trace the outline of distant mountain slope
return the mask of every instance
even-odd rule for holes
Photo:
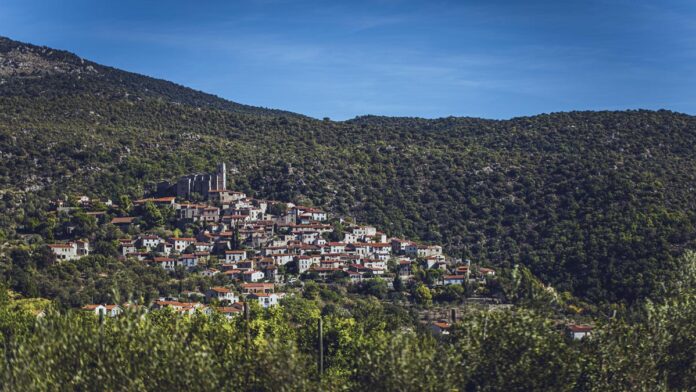
[[[98,69],[101,76],[79,77],[91,71],[78,59],[61,52],[25,57],[26,66],[15,64],[21,57],[13,53],[11,65],[3,65],[0,101],[0,188],[4,195],[0,203],[0,235],[7,237],[42,230],[48,200],[69,192],[114,197],[124,194],[139,196],[156,180],[213,168],[217,161],[229,162],[231,186],[261,197],[312,203],[378,226],[390,234],[443,243],[450,254],[501,267],[523,262],[545,282],[593,301],[633,301],[651,294],[671,274],[678,255],[696,242],[696,117],[665,111],[587,112],[560,113],[500,121],[466,118],[421,119],[366,116],[343,122],[324,121],[262,109],[242,110],[243,106],[229,106],[191,90],[120,71]],[[166,92],[149,94],[155,87],[137,90],[140,79]],[[45,64],[69,64],[59,72]],[[54,56],[71,60],[52,62]],[[211,105],[196,104],[209,98]]]
[[[124,71],[85,60],[69,52],[18,42],[5,37],[0,37],[0,96],[22,95],[32,97],[57,97],[69,94],[94,94],[111,99],[120,99],[125,97],[130,99],[157,98],[172,102],[198,107],[216,108],[234,112],[251,113],[258,115],[282,115],[301,116],[296,114],[284,111],[243,105],[166,81]]]

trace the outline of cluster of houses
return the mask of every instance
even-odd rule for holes
[[[390,260],[396,265],[396,274],[406,281],[412,276],[414,264],[426,269],[438,269],[444,272],[440,285],[461,284],[471,277],[470,266],[450,267],[452,263],[444,254],[441,246],[420,244],[401,238],[388,238],[386,234],[371,226],[342,224],[347,226],[340,237],[335,234],[327,213],[316,208],[251,198],[242,192],[227,190],[209,190],[207,203],[178,202],[175,196],[142,199],[134,202],[136,213],[148,203],[173,208],[178,227],[197,222],[201,228],[195,236],[164,238],[153,233],[142,233],[119,240],[119,251],[122,258],[134,258],[172,272],[179,268],[207,276],[223,275],[241,282],[252,283],[260,282],[283,283],[290,275],[313,274],[315,279],[344,278],[346,282],[356,283],[389,273],[387,266]],[[48,245],[59,260],[71,260],[90,254],[87,240]],[[128,233],[142,218],[137,215],[114,217],[108,222]],[[474,271],[478,277],[496,274],[492,269],[480,268]]]
[[[495,274],[494,270],[455,263],[444,254],[441,245],[421,244],[402,238],[391,238],[371,226],[351,224],[340,219],[342,231],[336,233],[327,213],[317,208],[248,197],[245,193],[225,189],[224,166],[215,175],[178,181],[177,195],[188,195],[202,183],[205,187],[205,202],[180,201],[176,196],[153,197],[134,201],[132,216],[118,216],[104,222],[119,227],[123,233],[135,233],[119,240],[120,257],[136,259],[169,271],[183,270],[209,277],[221,275],[242,288],[243,293],[235,294],[232,283],[225,287],[214,287],[202,295],[211,303],[224,304],[218,307],[228,315],[239,313],[242,299],[257,301],[263,308],[276,305],[284,294],[275,290],[305,273],[315,280],[340,281],[346,284],[356,283],[382,276],[395,274],[403,280],[412,279],[415,265],[422,269],[437,269],[443,271],[438,285],[461,284],[470,279],[484,279]],[[150,205],[169,208],[173,211],[177,228],[196,227],[195,234],[165,237],[137,228],[142,224],[144,211]],[[59,260],[72,260],[90,254],[87,240],[48,245]],[[199,302],[179,302],[175,299],[161,298],[153,306],[171,308],[180,312],[209,311],[209,306]],[[121,308],[94,304],[85,309],[107,315],[117,315]],[[103,212],[95,211],[94,216],[106,216]],[[81,203],[89,203],[89,198],[81,198]]]
[[[177,203],[175,196],[138,200],[135,205],[150,203],[173,207],[178,225],[198,222],[202,228],[196,236],[163,238],[149,232],[120,240],[119,247],[122,257],[136,258],[170,271],[180,268],[210,276],[220,274],[246,282],[283,282],[283,275],[311,273],[318,279],[341,276],[355,283],[388,273],[387,263],[391,260],[398,265],[397,274],[405,280],[412,276],[412,266],[418,261],[425,269],[439,269],[447,272],[450,264],[440,245],[425,245],[399,238],[389,238],[373,226],[349,225],[340,238],[331,234],[335,229],[328,222],[328,214],[316,208],[249,198],[245,193],[226,190],[210,190],[208,203]],[[461,283],[469,277],[468,266],[461,266],[444,275],[441,284]],[[111,223],[127,231],[131,225],[138,221],[138,216],[112,218]],[[476,271],[484,275],[494,275],[494,270],[482,268]],[[283,209],[270,207],[282,205]]]

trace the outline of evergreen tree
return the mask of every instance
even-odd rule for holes
[[[146,225],[150,228],[158,227],[164,225],[164,219],[159,209],[153,203],[148,201],[145,204],[143,208],[143,218],[146,223]]]
[[[403,291],[404,287],[403,282],[398,273],[397,273],[394,278],[393,283],[393,289],[398,292],[399,292]]]

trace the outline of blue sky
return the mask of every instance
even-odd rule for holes
[[[0,3],[0,34],[14,39],[68,50],[96,62],[172,81],[242,103],[288,110],[320,118],[326,116],[339,120],[366,114],[430,117],[459,116],[502,118],[569,110],[668,109],[696,115],[696,1],[646,1],[642,0],[592,1],[442,1],[358,0],[346,1],[258,0],[236,1],[59,1],[5,0]]]

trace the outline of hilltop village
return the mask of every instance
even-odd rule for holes
[[[403,238],[389,237],[374,227],[331,216],[321,209],[284,202],[252,198],[241,192],[226,189],[225,164],[220,164],[216,173],[182,177],[173,184],[162,183],[157,186],[158,192],[170,192],[175,194],[131,201],[124,199],[120,201],[131,206],[117,205],[111,201],[97,201],[85,196],[75,197],[70,208],[65,201],[56,201],[56,210],[67,213],[75,209],[84,210],[101,225],[112,225],[124,235],[118,239],[118,257],[134,259],[172,273],[198,274],[211,279],[216,284],[199,291],[181,291],[177,297],[161,297],[152,304],[153,309],[167,307],[182,313],[221,311],[230,317],[241,312],[245,301],[253,301],[266,308],[281,304],[284,296],[301,293],[306,281],[356,287],[384,286],[391,290],[415,285],[420,296],[414,301],[430,301],[432,288],[451,286],[462,292],[466,286],[474,292],[496,273],[493,269],[474,266],[470,262],[448,257],[439,244],[422,244]],[[58,262],[66,262],[88,256],[91,251],[89,240],[82,238],[48,245]],[[118,315],[125,304],[88,304],[83,309],[108,315]],[[433,323],[434,328],[445,330],[448,323]]]

